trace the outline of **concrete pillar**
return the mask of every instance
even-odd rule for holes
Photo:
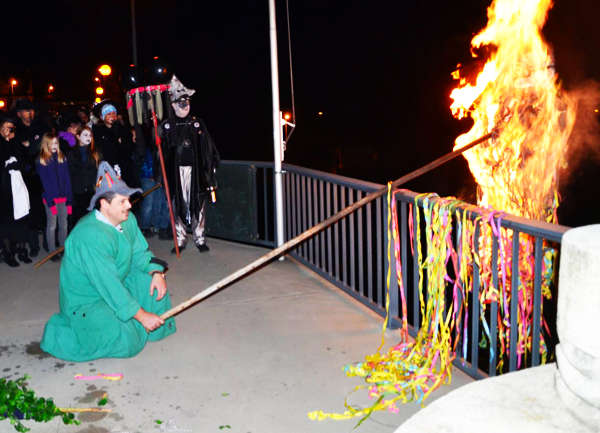
[[[600,421],[600,338],[599,334],[600,316],[600,225],[590,225],[569,230],[563,237],[561,247],[558,301],[557,330],[560,343],[555,350],[558,368],[556,375],[556,389],[564,404],[580,419],[597,426]]]

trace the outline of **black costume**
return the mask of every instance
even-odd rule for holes
[[[211,192],[217,188],[216,172],[220,159],[218,152],[204,122],[191,114],[182,119],[174,115],[161,123],[162,146],[170,192],[174,205],[178,246],[184,247],[186,242],[186,232],[191,230],[195,244],[200,246],[205,244],[204,230],[206,201]]]
[[[118,165],[121,171],[121,177],[127,184],[133,187],[139,187],[140,183],[134,153],[134,146],[131,135],[128,129],[116,121],[110,129],[103,123],[96,124],[92,129],[96,147],[102,155],[103,159],[113,166]]]

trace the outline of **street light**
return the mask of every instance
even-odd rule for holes
[[[111,74],[112,70],[110,66],[106,64],[102,64],[98,69],[99,73],[103,76],[108,76]]]
[[[95,89],[95,93],[98,95],[102,95],[104,93],[104,89],[100,86]]]
[[[48,93],[53,93],[54,89],[55,89],[53,85],[51,83],[48,87]]]
[[[15,87],[18,83],[17,80],[13,78],[13,80],[12,78],[10,82],[11,88],[11,94],[15,95],[14,94],[14,85]]]

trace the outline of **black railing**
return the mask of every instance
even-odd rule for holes
[[[388,208],[385,197],[379,197],[298,246],[290,252],[291,256],[379,314],[385,317],[386,287],[386,274],[391,273],[389,298],[390,327],[401,327],[400,300],[394,260],[390,263],[387,256],[388,236]],[[292,165],[283,164],[284,222],[285,241],[291,239],[371,192],[382,189],[383,185],[367,182]],[[531,348],[519,368],[540,365],[540,352],[542,264],[543,250],[550,245],[557,250],[566,227],[506,215],[501,218],[501,227],[511,231],[513,240],[512,263],[520,261],[518,243],[521,236],[530,236],[534,245],[534,294]],[[409,207],[410,203],[422,209],[423,202],[415,192],[400,190],[394,193],[398,209],[398,224],[404,296],[409,304],[407,319],[410,333],[415,336],[419,329],[421,317],[419,302],[419,264],[409,252],[410,238],[408,231]],[[478,346],[483,333],[480,315],[479,297],[469,294],[468,353],[457,350],[454,364],[476,379],[496,374],[498,361],[489,350]],[[252,243],[265,246],[274,246],[275,223],[273,201],[273,163],[238,161],[223,161],[224,165],[251,166],[256,168],[256,193],[259,234]],[[498,348],[497,324],[498,304],[492,301],[486,311],[486,317],[489,324],[489,347]],[[510,338],[507,363],[502,372],[517,370],[517,332],[512,332]],[[494,287],[498,285],[498,238],[494,235],[492,241],[492,276]],[[510,327],[517,330],[517,295],[510,302]],[[552,330],[555,323],[555,304],[544,305],[544,315]],[[479,269],[475,263],[473,273],[473,292],[477,293],[480,289]],[[461,215],[466,211],[469,219],[476,220],[479,215],[472,207],[463,206],[458,209]],[[519,272],[512,274],[512,287],[519,287]],[[546,341],[551,356],[553,348],[553,336],[548,334]],[[422,239],[415,235],[413,239],[413,251]],[[463,336],[457,335],[460,349]],[[476,225],[476,238],[480,228]]]

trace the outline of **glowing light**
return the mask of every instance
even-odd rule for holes
[[[95,89],[95,93],[98,95],[100,95],[104,94],[104,89],[102,87],[98,87]]]
[[[100,80],[99,77],[94,77],[94,81],[97,82],[101,81]]]
[[[55,89],[53,85],[51,83],[48,87],[48,93],[52,93]]]
[[[111,74],[112,70],[110,66],[106,64],[102,64],[98,69],[99,73],[103,76],[108,76]]]
[[[2,109],[6,107],[6,102],[4,100],[0,100],[0,109]]]
[[[323,116],[324,113],[321,111],[320,111],[316,114],[319,116]]]
[[[284,113],[283,118],[286,120],[290,120],[291,118],[291,117],[290,113],[286,113],[288,112]]]
[[[13,87],[14,86],[18,84],[17,80],[16,79],[12,79],[10,83]]]
[[[101,102],[101,98],[100,97],[96,97],[94,101],[95,103],[99,103]]]

